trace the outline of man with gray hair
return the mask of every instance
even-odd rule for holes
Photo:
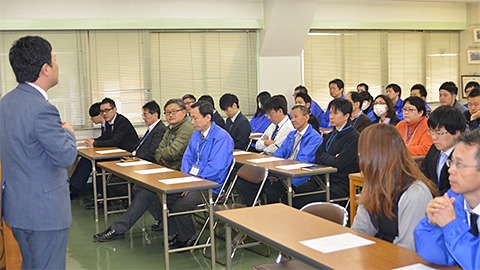
[[[443,196],[433,199],[427,206],[426,212],[427,216],[419,222],[414,232],[417,253],[426,260],[432,263],[444,265],[457,265],[464,269],[480,269],[480,241],[478,236],[479,228],[477,220],[480,213],[480,129],[468,130],[461,134],[458,140],[458,144],[453,153],[452,158],[447,160],[446,164],[450,167],[449,172],[449,180],[451,187]]]

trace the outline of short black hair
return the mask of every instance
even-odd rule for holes
[[[385,89],[392,88],[395,93],[399,93],[399,97],[401,97],[401,91],[402,91],[400,86],[398,84],[392,83],[388,85],[387,86]]]
[[[425,97],[426,99],[427,95],[427,92],[425,86],[421,84],[417,84],[413,85],[410,91],[411,93],[414,90],[419,90],[419,91],[421,97]]]
[[[295,87],[294,92],[299,91],[299,93],[309,94],[308,93],[308,91],[306,87],[302,85],[298,85],[300,86]]]
[[[92,104],[89,109],[89,113],[90,117],[94,117],[100,115],[100,102],[95,102],[97,103]]]
[[[214,98],[213,100],[212,96],[208,95],[202,95],[198,100],[198,102],[202,101],[210,103],[213,108],[212,110],[212,112],[215,107]]]
[[[409,103],[416,108],[418,112],[423,111],[422,117],[426,115],[426,109],[425,102],[422,98],[414,96],[412,96],[407,98],[404,101],[404,107],[407,102]]]
[[[359,93],[355,91],[352,91],[347,94],[347,95],[349,94],[351,95],[351,99],[353,102],[354,103],[359,102],[360,104],[360,108],[362,105],[364,100],[363,96]]]
[[[182,100],[184,100],[188,98],[189,99],[193,99],[191,100],[196,101],[196,99],[194,95],[190,94],[185,94],[182,98]]]
[[[282,108],[282,112],[285,116],[287,113],[287,105],[284,98],[283,98],[279,95],[274,95],[266,101],[264,105],[265,107],[265,112],[270,112],[268,111],[273,110],[277,111]]]
[[[156,101],[154,100],[152,100],[143,105],[142,109],[144,110],[148,110],[150,114],[154,114],[157,113],[157,117],[160,118],[161,112],[160,113],[160,108]]]
[[[344,83],[341,79],[337,78],[335,79],[331,81],[330,81],[328,85],[332,84],[332,83],[336,84],[339,89],[343,89],[344,87]]]
[[[445,82],[440,86],[439,91],[442,90],[448,91],[449,93],[453,95],[453,94],[457,95],[458,93],[458,89],[456,85],[453,81],[449,81]]]
[[[478,87],[474,87],[470,92],[467,98],[475,97],[480,96],[480,88]]]
[[[467,91],[465,90],[471,87],[480,87],[480,84],[478,82],[474,81],[469,81],[466,85],[464,90]]]
[[[213,120],[213,107],[209,102],[203,101],[200,100],[194,104],[191,105],[191,109],[197,108],[198,107],[200,114],[204,117],[206,117],[208,115],[212,116],[211,117],[210,121],[212,122]]]
[[[466,128],[466,120],[464,114],[457,108],[448,105],[444,105],[436,108],[430,115],[428,119],[428,124],[429,128],[434,129],[444,127],[450,134],[454,135],[458,131],[463,132]]]
[[[358,88],[358,87],[362,86],[366,89],[364,90],[368,92],[369,88],[369,86],[365,83],[361,83],[357,85],[357,90]]]
[[[306,106],[302,105],[298,104],[300,105],[297,105],[293,106],[291,110],[293,111],[295,109],[300,109],[302,114],[302,115],[306,116],[304,115],[309,115],[310,113],[310,111]]]
[[[169,106],[169,105],[174,103],[178,105],[181,109],[181,110],[185,110],[186,108],[186,106],[182,99],[176,98],[172,99],[169,99],[164,106],[164,111],[165,111],[167,106]]]
[[[110,104],[112,108],[116,107],[115,102],[111,99],[107,97],[105,98],[101,101],[101,105],[106,104]]]
[[[303,99],[305,103],[310,103],[311,105],[312,100],[310,96],[308,94],[302,93],[298,93],[296,96],[297,99],[299,97]]]
[[[464,143],[469,146],[471,147],[473,146],[477,146],[477,150],[475,154],[475,158],[477,163],[477,170],[480,170],[480,129],[478,128],[476,129],[472,129],[474,130],[467,129],[463,132],[462,132],[457,141],[459,143]]]
[[[25,36],[14,42],[9,52],[9,61],[15,75],[18,83],[33,82],[37,81],[42,68],[44,64],[52,66],[52,45],[45,39],[38,36]]]
[[[328,104],[328,108],[331,109],[333,109],[335,111],[341,111],[344,115],[349,114],[350,117],[353,109],[352,103],[347,100],[340,98],[338,98],[333,100]]]
[[[238,109],[239,107],[240,109],[238,97],[237,96],[233,94],[227,93],[222,96],[219,101],[220,101],[220,108],[223,110],[225,110],[229,107],[233,107],[233,104],[236,104]]]

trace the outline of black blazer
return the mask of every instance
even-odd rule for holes
[[[215,110],[214,114],[213,115],[213,120],[217,125],[221,127],[225,130],[226,130],[225,122],[223,118],[218,112],[218,111]]]
[[[401,121],[398,117],[399,116],[393,116],[391,119],[389,124],[395,126]],[[379,123],[380,119],[381,118],[375,118],[377,119],[371,122],[373,123]]]
[[[441,196],[449,189],[450,189],[448,167],[445,163],[441,171],[440,180],[438,184],[436,168],[440,152],[433,143],[421,165],[421,169],[425,176],[431,180],[435,185]],[[453,150],[448,158],[452,158]]]
[[[113,127],[107,122],[105,122],[105,132],[99,137],[95,139],[94,143],[94,147],[117,147],[126,150],[130,152],[134,150],[136,145],[139,141],[137,133],[135,129],[129,120],[121,114],[117,114]]]
[[[320,133],[319,126],[319,120],[316,116],[311,113],[310,112],[309,117],[310,117],[308,121],[308,122],[313,128],[315,130]]]
[[[146,160],[151,162],[155,162],[155,152],[163,138],[165,132],[166,132],[167,128],[161,120],[147,136],[143,142],[138,149],[137,148],[141,141],[140,140],[134,148],[136,150],[136,155],[135,156]]]
[[[240,112],[233,124],[230,118],[226,118],[226,129],[229,133],[234,141],[234,148],[237,149],[246,150],[249,144],[250,140],[249,136],[250,136],[251,127],[249,122],[247,118]]]

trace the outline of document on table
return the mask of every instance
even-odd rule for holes
[[[158,180],[160,182],[167,185],[172,184],[178,184],[192,182],[202,181],[202,179],[191,176],[187,177],[174,178],[170,179]]]
[[[286,170],[292,170],[299,169],[304,167],[308,167],[312,166],[311,164],[301,163],[300,164],[296,164],[286,165],[276,166],[276,168]]]
[[[279,161],[283,160],[282,158],[272,157],[266,157],[268,158],[263,158],[251,159],[247,160],[248,162],[257,163],[264,163],[268,162]]]
[[[116,153],[127,152],[126,150],[120,149],[114,149],[110,150],[106,150],[96,151],[96,153],[101,154],[109,154]]]
[[[90,147],[84,145],[82,146],[77,146],[77,149],[85,149]]]
[[[155,174],[169,172],[173,171],[172,169],[166,168],[156,168],[154,169],[139,170],[134,172],[140,174],[142,175],[153,174]]]
[[[328,253],[348,249],[367,245],[374,244],[375,242],[349,233],[340,234],[331,236],[308,240],[300,241],[300,243],[306,246],[321,252],[324,253]]]
[[[416,263],[418,264],[415,264],[403,267],[392,269],[395,270],[431,270],[436,269],[422,264],[420,263]]]
[[[122,167],[132,166],[143,165],[147,165],[152,163],[150,162],[145,160],[139,160],[141,161],[136,161],[120,162],[115,164]]]
[[[235,151],[234,153],[233,151],[233,156],[242,155],[251,154],[251,152],[245,151]]]
[[[254,137],[252,136],[262,136],[263,134],[264,133],[252,132],[251,131],[250,136]]]

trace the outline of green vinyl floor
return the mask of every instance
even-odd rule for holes
[[[92,239],[93,234],[104,231],[103,209],[99,215],[99,222],[94,221],[94,211],[85,209],[81,198],[91,196],[91,190],[80,193],[80,198],[72,200],[72,224],[70,228],[67,251],[67,269],[165,269],[163,241],[163,232],[152,232],[150,228],[154,221],[149,213],[145,214],[146,228],[143,232],[140,220],[125,234],[125,238],[105,243],[98,243]],[[210,259],[203,256],[201,249],[190,252],[170,254],[170,269],[211,269]],[[255,264],[275,261],[278,252],[273,249],[270,257],[265,257],[245,249],[238,249],[233,260],[233,269],[251,269]],[[216,239],[216,256],[225,262],[225,249],[224,240]],[[119,218],[121,214],[109,215],[109,224]],[[224,230],[224,224],[219,224],[217,230],[221,235]],[[208,229],[200,239],[205,242],[208,233]],[[226,269],[226,267],[216,263],[216,269]],[[262,251],[268,250],[265,246],[255,247]],[[197,233],[201,229],[198,224]]]

